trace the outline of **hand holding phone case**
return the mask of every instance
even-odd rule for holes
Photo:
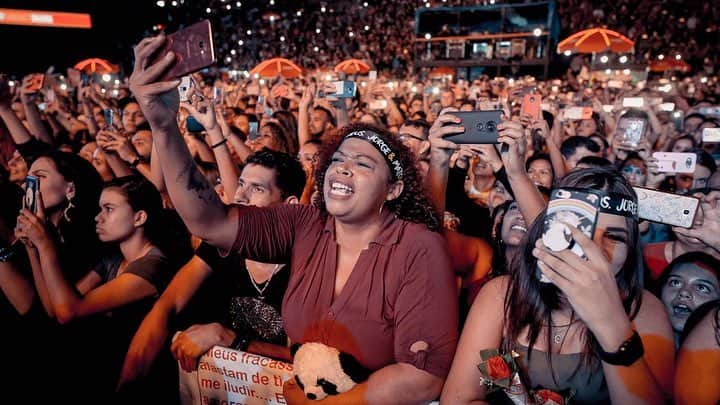
[[[498,143],[497,140],[499,135],[497,125],[501,123],[502,110],[493,110],[489,111],[462,111],[450,113],[462,120],[461,124],[465,129],[465,133],[445,137],[446,140],[459,144],[493,144]]]
[[[566,224],[573,225],[591,240],[595,230],[600,203],[600,196],[594,193],[576,189],[567,188],[553,190],[544,219],[542,239],[544,245],[552,251],[557,252],[568,249],[580,257],[585,256],[581,247],[573,240],[572,235]],[[550,282],[547,278],[541,275],[540,282]]]
[[[521,115],[530,116],[532,120],[539,120],[541,117],[541,101],[542,97],[538,94],[534,93],[524,95],[523,103],[521,109]]]

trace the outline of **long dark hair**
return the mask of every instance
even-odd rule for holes
[[[324,181],[326,173],[331,163],[333,154],[337,151],[347,134],[356,131],[373,131],[397,153],[399,161],[403,169],[403,179],[404,187],[400,196],[394,200],[386,202],[385,206],[400,219],[411,222],[424,224],[432,231],[439,232],[442,224],[429,200],[425,195],[423,186],[416,168],[412,153],[387,130],[369,124],[352,124],[338,130],[322,150],[320,156],[318,167],[315,173],[315,180],[319,195],[318,207],[326,213],[324,197]]]
[[[506,322],[504,349],[509,350],[514,347],[524,328],[528,327],[528,357],[544,326],[552,324],[551,312],[561,306],[562,294],[555,285],[541,283],[538,276],[537,261],[532,254],[536,241],[541,238],[545,212],[534,221],[520,246],[519,258],[511,263],[510,280],[506,297],[504,310]],[[642,289],[643,262],[638,244],[639,239],[638,220],[626,217],[626,228],[628,232],[627,249],[628,255],[621,269],[615,276],[625,311],[632,320],[636,315],[641,303]],[[574,170],[561,180],[558,187],[584,188],[622,194],[635,197],[635,192],[622,175],[613,170],[598,168]],[[582,356],[582,365],[600,367],[597,355],[599,345],[592,333],[586,329],[583,338],[585,345]],[[551,328],[547,327],[548,346],[546,350],[549,362],[551,355]]]
[[[143,226],[144,235],[153,245],[157,247],[171,260],[182,262],[189,256],[190,246],[189,234],[175,228],[163,206],[162,197],[153,184],[141,176],[134,175],[114,179],[106,184],[104,188],[117,188],[123,193],[134,212],[145,211],[147,218]]]

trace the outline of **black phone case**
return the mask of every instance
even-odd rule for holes
[[[585,255],[579,245],[575,244],[570,234],[564,229],[563,222],[572,224],[587,236],[592,239],[596,225],[600,202],[600,196],[594,193],[583,190],[567,188],[553,190],[544,219],[542,239],[545,246],[554,251],[569,249],[580,257]]]
[[[498,135],[497,125],[501,123],[502,110],[492,110],[488,111],[475,111],[455,112],[449,113],[462,119],[461,125],[465,128],[465,133],[445,137],[446,140],[459,144],[493,144],[498,143]]]
[[[158,51],[153,63],[165,56],[168,52],[172,51],[175,55],[175,61],[167,71],[162,75],[162,80],[173,80],[202,69],[215,63],[215,57],[211,26],[209,20],[204,20],[178,31],[172,34],[168,35],[166,45]]]

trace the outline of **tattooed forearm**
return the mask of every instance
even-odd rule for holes
[[[218,197],[214,189],[192,161],[183,168],[177,179],[179,184],[185,183],[187,190],[192,192],[201,200],[207,202],[218,200]]]

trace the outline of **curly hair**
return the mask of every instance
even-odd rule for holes
[[[326,213],[326,209],[324,197],[324,180],[331,163],[333,155],[344,141],[347,134],[356,131],[373,131],[396,152],[403,169],[403,190],[399,197],[391,201],[386,202],[385,206],[400,219],[416,223],[425,224],[431,231],[438,232],[442,229],[442,224],[429,200],[425,194],[421,180],[415,166],[413,154],[387,130],[368,124],[351,124],[351,125],[338,129],[321,150],[318,167],[315,173],[315,182],[320,196],[318,207]]]

